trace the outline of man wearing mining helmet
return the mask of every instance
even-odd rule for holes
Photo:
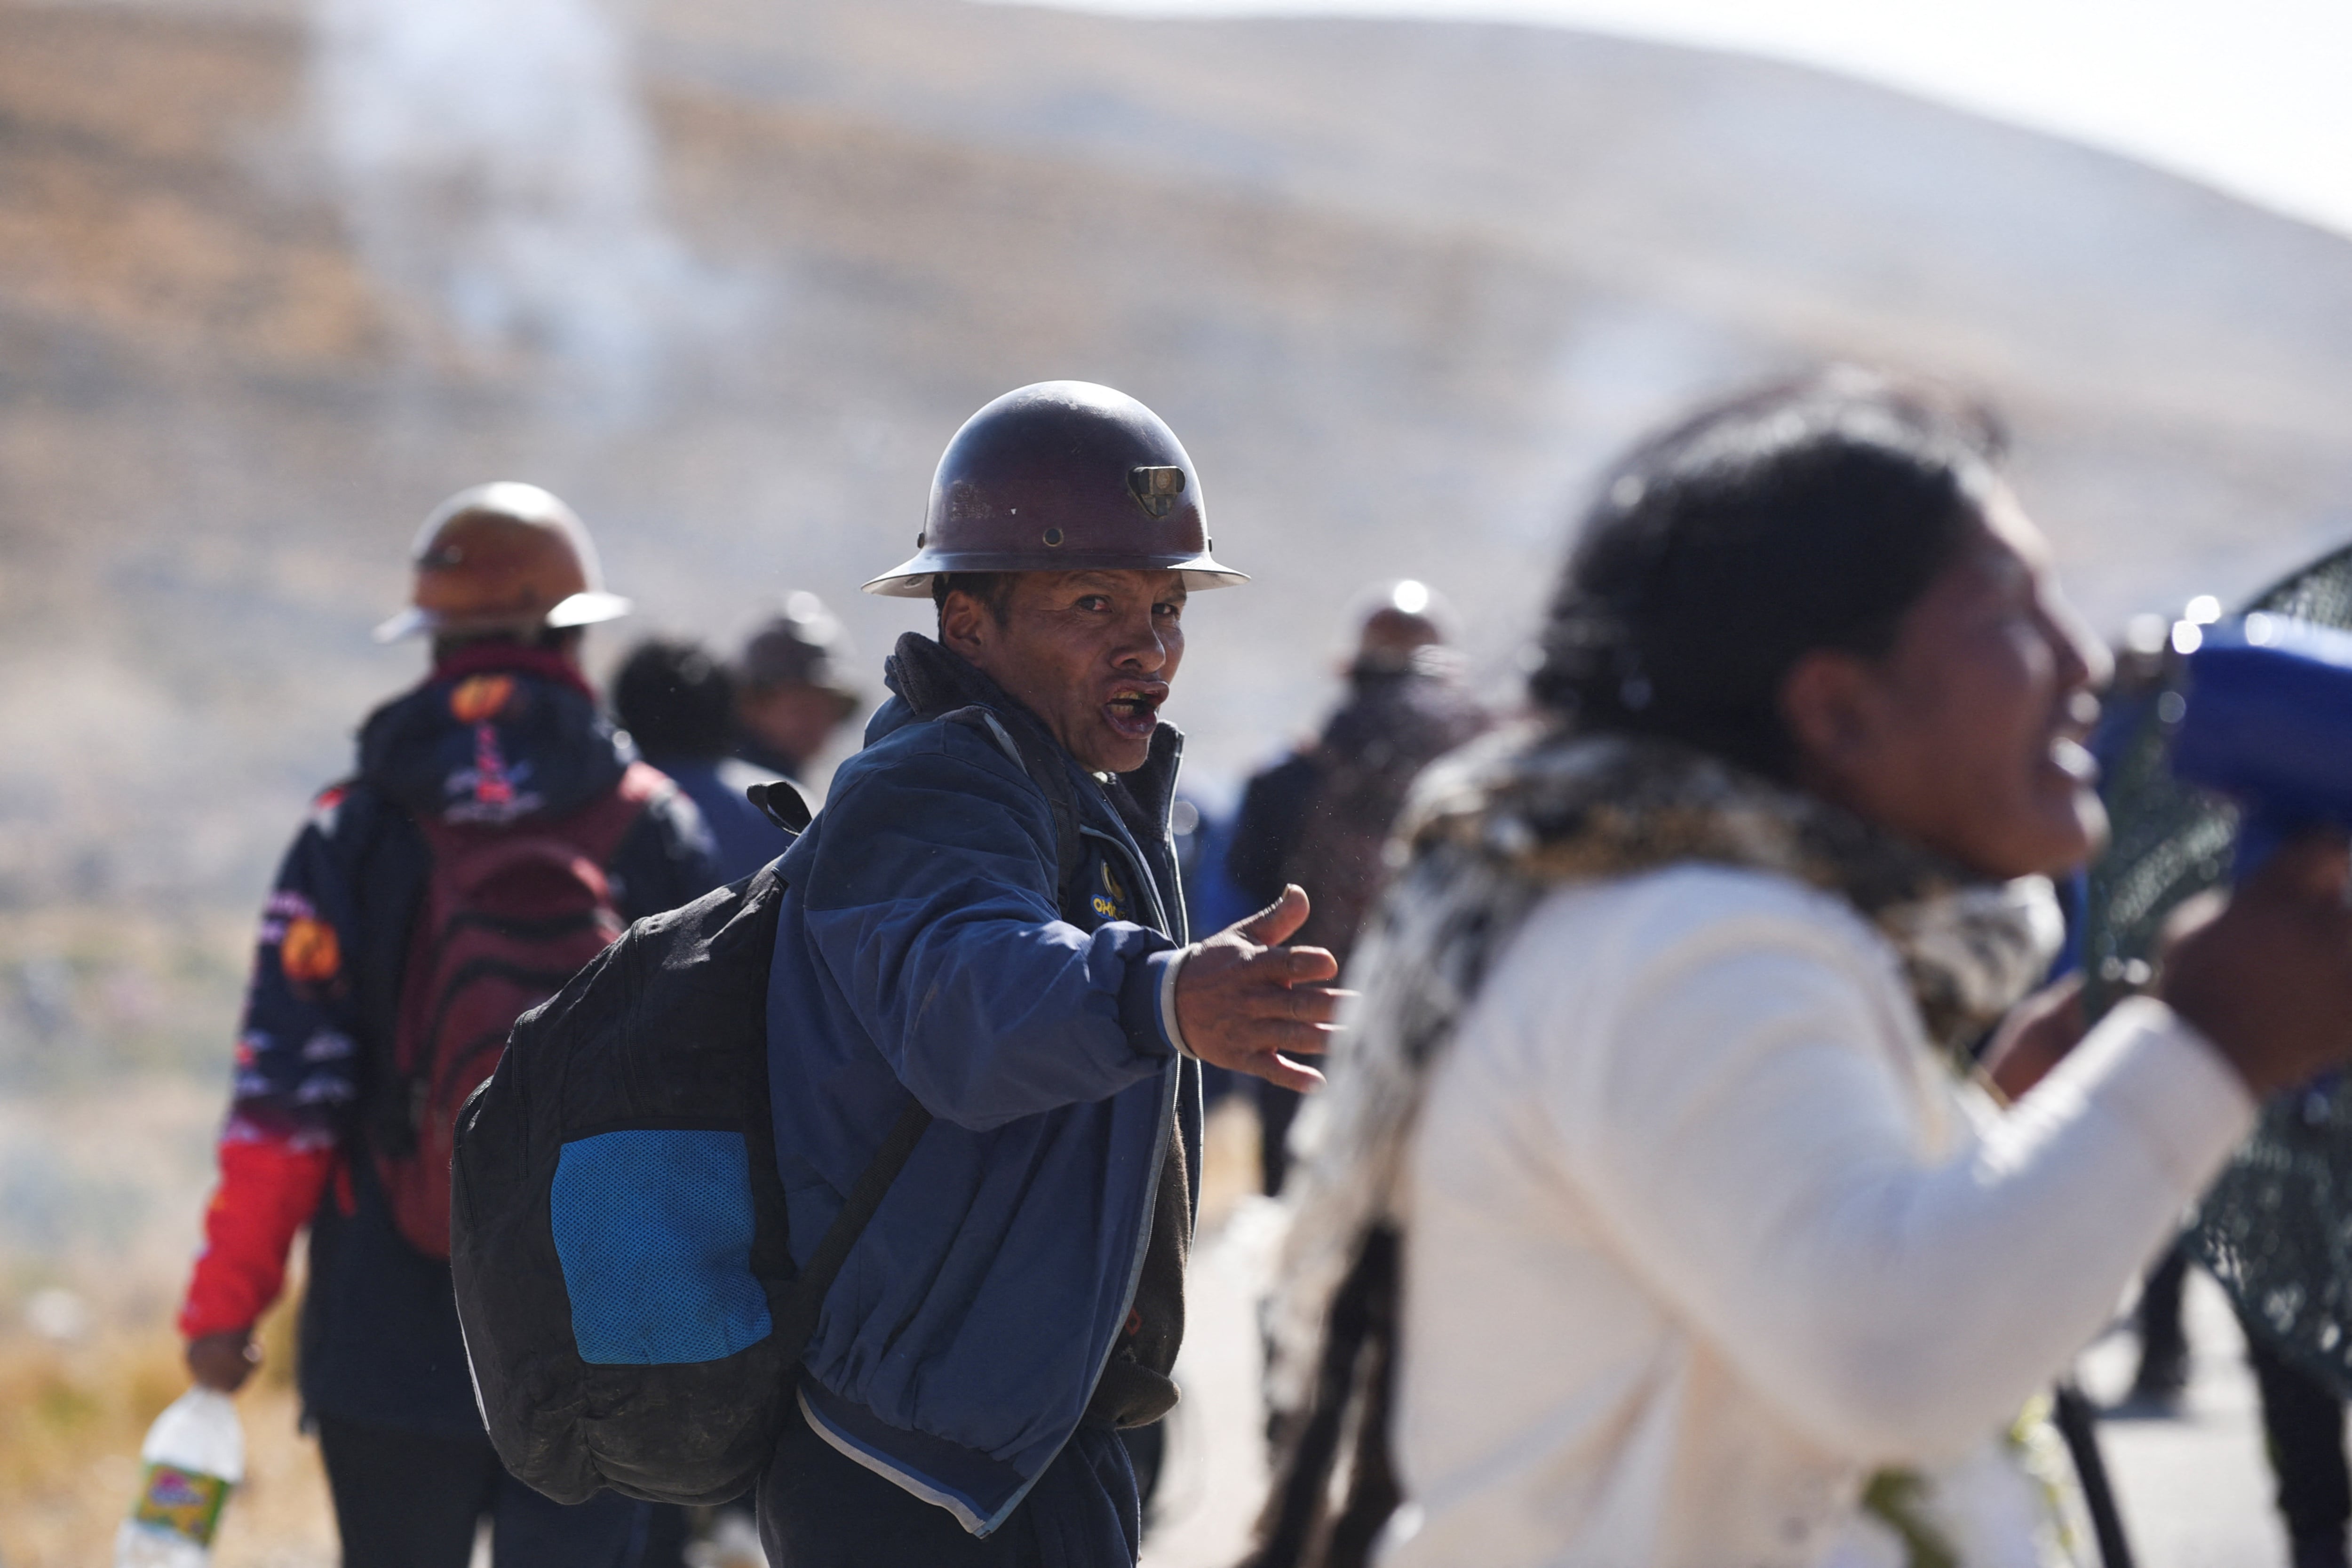
[[[1186,595],[1244,580],[1212,556],[1197,471],[1169,426],[1136,400],[1097,384],[1057,381],[1018,389],[982,408],[950,441],[936,474],[918,553],[866,589],[934,602],[938,640],[907,633],[885,666],[890,693],[815,822],[788,854],[767,1020],[778,1159],[802,1263],[912,1100],[931,1120],[834,1286],[804,1358],[799,1405],[761,1489],[761,1531],[771,1560],[803,1568],[1132,1564],[1141,1536],[1136,1479],[1117,1430],[1157,1421],[1178,1397],[1170,1375],[1182,1329],[1182,1275],[1198,1185],[1202,1060],[1305,1089],[1320,1076],[1288,1058],[1320,1050],[1337,998],[1329,953],[1280,946],[1307,913],[1296,887],[1263,912],[1201,942],[1188,942],[1168,827],[1181,736],[1158,716],[1181,660]]]
[[[374,710],[361,729],[353,773],[315,797],[265,907],[236,1050],[233,1096],[217,1150],[220,1177],[179,1320],[190,1371],[201,1384],[233,1393],[260,1361],[253,1328],[281,1291],[296,1233],[310,1233],[298,1384],[326,1468],[346,1568],[464,1568],[488,1519],[497,1568],[638,1568],[646,1562],[650,1506],[613,1493],[561,1508],[503,1470],[478,1414],[451,1289],[447,1133],[457,1102],[494,1068],[509,1025],[632,920],[685,903],[718,881],[702,820],[672,783],[642,763],[601,713],[580,665],[584,629],[629,613],[629,601],[605,591],[589,532],[567,504],[535,485],[499,481],[454,494],[428,517],[415,543],[412,606],[377,628],[377,639],[429,638],[429,668],[418,683]]]

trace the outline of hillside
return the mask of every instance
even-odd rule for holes
[[[611,339],[467,338],[454,303],[385,273],[385,235],[346,189],[305,94],[305,14],[281,0],[41,5],[0,2],[0,908],[250,902],[306,791],[336,772],[353,721],[414,669],[415,650],[372,648],[363,631],[401,594],[407,532],[440,494],[492,473],[540,479],[575,500],[650,622],[730,636],[785,586],[815,587],[876,655],[915,612],[853,591],[912,541],[931,458],[964,412],[1018,381],[1074,374],[1133,389],[1180,428],[1203,469],[1221,552],[1258,575],[1247,591],[1202,598],[1174,715],[1194,731],[1196,761],[1228,778],[1313,716],[1352,593],[1381,574],[1425,574],[1470,612],[1478,658],[1500,683],[1594,464],[1693,391],[1835,354],[1952,374],[1995,395],[2019,427],[2019,478],[2097,620],[2203,588],[2242,589],[2335,536],[2352,457],[2352,246],[2133,164],[1791,67],[1524,28],[1364,21],[1145,22],[929,0],[833,5],[667,0],[646,8],[636,56],[654,153],[647,190],[667,251],[610,299]]]

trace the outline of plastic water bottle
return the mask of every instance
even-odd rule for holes
[[[142,1448],[143,1477],[140,1493],[116,1537],[114,1568],[205,1568],[212,1561],[211,1545],[229,1491],[244,1479],[244,1436],[231,1398],[223,1393],[199,1386],[191,1390],[166,1408],[150,1428]]]

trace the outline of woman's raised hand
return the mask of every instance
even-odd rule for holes
[[[2304,836],[2279,849],[2227,899],[2218,893],[2184,904],[2168,927],[2156,994],[2213,1042],[2258,1097],[2294,1087],[2331,1068],[2352,1063],[2352,910],[2345,900],[2352,867],[2344,836],[2332,832]]]

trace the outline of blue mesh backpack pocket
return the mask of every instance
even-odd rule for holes
[[[551,1192],[551,1229],[571,1304],[573,1335],[581,1360],[593,1364],[646,1366],[719,1361],[767,1338],[774,1327],[766,1295],[750,1268],[756,1227],[745,1139],[734,1131],[643,1129],[604,1132],[566,1142],[560,1152]]]

